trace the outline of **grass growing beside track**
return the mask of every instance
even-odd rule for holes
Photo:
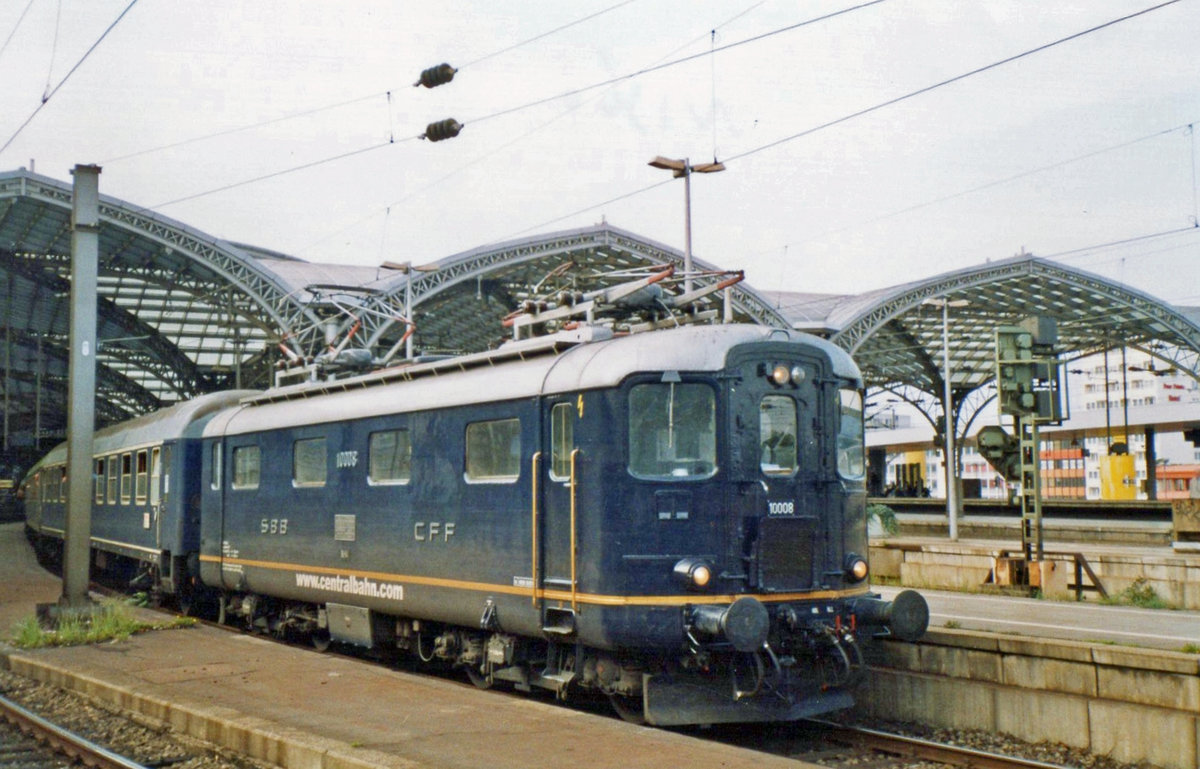
[[[153,630],[170,629],[193,626],[196,622],[193,618],[183,617],[169,619],[161,622],[146,622],[136,618],[128,604],[120,601],[107,600],[89,611],[67,612],[59,616],[53,627],[46,627],[34,616],[27,617],[14,626],[10,642],[18,648],[29,649],[57,646],[69,646],[102,643],[124,640],[135,634]]]

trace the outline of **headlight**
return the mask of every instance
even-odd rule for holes
[[[769,377],[776,385],[781,386],[788,384],[791,380],[791,373],[789,369],[786,365],[780,364],[774,366]]]
[[[855,554],[851,554],[847,557],[845,571],[848,580],[852,582],[861,582],[869,575],[869,569],[867,561],[863,558]]]
[[[702,590],[707,588],[710,584],[714,575],[714,566],[705,559],[695,558],[685,558],[676,563],[673,569],[673,575],[676,581],[684,587],[693,590]]]

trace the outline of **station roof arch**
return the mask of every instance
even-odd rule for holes
[[[605,223],[484,246],[421,265],[348,266],[311,263],[275,251],[220,239],[126,202],[101,195],[98,420],[104,425],[216,389],[270,386],[275,365],[285,358],[309,360],[339,346],[367,350],[376,364],[398,349],[411,319],[419,353],[474,352],[493,347],[506,336],[500,321],[523,303],[565,288],[595,289],[671,265],[682,272],[683,253]],[[717,314],[727,293],[732,316],[738,321],[788,326],[829,338],[855,356],[870,386],[907,385],[933,394],[941,391],[942,311],[928,300],[951,301],[947,327],[955,394],[977,389],[993,377],[993,328],[1035,314],[1057,319],[1061,347],[1068,359],[1122,344],[1142,349],[1200,379],[1200,308],[1172,307],[1124,285],[1047,260],[1024,255],[859,295],[824,295],[757,291],[743,282],[696,300],[695,310]],[[6,437],[39,429],[50,440],[62,434],[65,424],[71,185],[22,170],[0,173],[0,286]],[[694,258],[692,280],[711,287],[729,275],[710,263]]]
[[[1063,264],[1025,254],[859,295],[835,295],[776,293],[767,296],[794,327],[825,336],[848,351],[859,365],[869,386],[882,387],[910,386],[934,395],[942,391],[944,341],[951,358],[951,384],[957,398],[992,381],[995,375],[994,331],[998,325],[1013,325],[1033,315],[1056,320],[1060,358],[1068,362],[1106,349],[1131,348],[1141,350],[1200,381],[1200,307],[1175,307],[1128,286]]]

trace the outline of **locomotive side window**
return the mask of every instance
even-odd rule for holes
[[[837,463],[839,475],[850,480],[863,479],[865,472],[863,433],[863,406],[861,393],[853,389],[840,389],[839,394],[840,411],[837,438]]]
[[[297,440],[293,446],[293,486],[318,487],[325,485],[327,476],[327,460],[326,441],[325,437]]]
[[[131,496],[133,480],[133,458],[131,453],[123,453],[120,458],[121,462],[120,467],[120,500],[121,504],[129,504],[131,500]]]
[[[233,448],[233,469],[232,488],[246,490],[258,488],[260,480],[260,448],[256,445],[251,445]],[[214,452],[219,457],[219,452]]]
[[[114,455],[107,458],[107,503],[111,505],[117,503],[118,471],[118,457]]]
[[[679,479],[711,477],[716,471],[716,430],[715,397],[712,389],[703,383],[672,383],[637,384],[630,390],[629,409],[629,472],[636,477],[646,479]]]
[[[466,467],[465,476],[468,481],[501,482],[515,481],[519,477],[520,461],[520,424],[517,418],[471,423],[466,426]]]
[[[551,414],[551,456],[550,477],[555,480],[564,481],[570,479],[570,454],[574,447],[573,435],[574,413],[575,407],[569,403],[560,403],[552,407]]]
[[[94,481],[94,500],[97,505],[104,503],[105,464],[104,458],[95,460]]]
[[[778,395],[766,395],[760,403],[760,465],[763,472],[768,475],[790,475],[797,470],[797,411],[796,402],[790,397]]]
[[[411,439],[407,430],[390,430],[371,433],[369,437],[369,484],[404,484],[409,482],[411,475]]]
[[[139,450],[136,455],[136,470],[135,493],[135,500],[137,504],[144,504],[147,498],[148,480],[148,454],[146,450]]]

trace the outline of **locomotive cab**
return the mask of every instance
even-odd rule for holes
[[[919,637],[927,623],[927,610],[920,595],[908,591],[894,606],[869,594],[868,577],[861,380],[851,360],[836,347],[779,332],[780,342],[732,347],[721,372],[711,373],[666,371],[655,381],[640,381],[628,386],[628,471],[650,503],[649,528],[658,530],[638,538],[643,550],[652,541],[657,552],[630,554],[670,571],[670,582],[654,585],[683,595],[675,629],[685,652],[662,672],[644,675],[641,698],[646,720],[659,725],[761,720],[791,720],[851,706],[850,688],[863,669],[857,634],[859,624],[886,627],[905,638]],[[673,626],[646,621],[642,632]],[[713,671],[720,671],[725,685],[713,685]]]

